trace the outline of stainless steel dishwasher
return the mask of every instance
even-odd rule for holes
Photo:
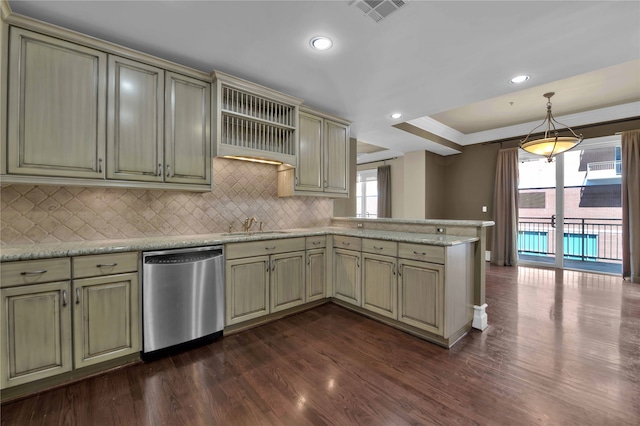
[[[143,252],[143,358],[151,358],[199,341],[212,339],[221,336],[224,325],[224,254],[222,245],[205,247],[147,252]]]

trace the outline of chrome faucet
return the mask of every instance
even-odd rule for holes
[[[242,228],[243,232],[248,232],[257,220],[255,217],[249,218],[247,217],[242,224]]]

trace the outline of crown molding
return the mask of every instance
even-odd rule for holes
[[[8,0],[0,0],[0,16],[3,20],[5,19],[12,14],[11,8],[8,2]]]

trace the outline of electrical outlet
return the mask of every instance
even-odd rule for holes
[[[485,213],[487,212],[487,206],[482,206],[482,212]]]
[[[358,229],[362,229],[363,228],[363,224],[361,223],[357,223],[357,227]]]
[[[445,233],[445,228],[441,227],[439,228],[437,228],[437,233]]]

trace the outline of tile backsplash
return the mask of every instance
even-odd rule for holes
[[[244,217],[254,217],[265,223],[265,230],[325,226],[330,225],[333,208],[333,200],[316,197],[300,197],[278,198],[277,193],[277,172],[274,166],[218,158],[213,160],[214,192],[199,193],[170,190],[153,190],[65,186],[3,185],[0,191],[0,245],[17,244],[186,235],[227,232],[231,222],[235,231],[239,231]]]

